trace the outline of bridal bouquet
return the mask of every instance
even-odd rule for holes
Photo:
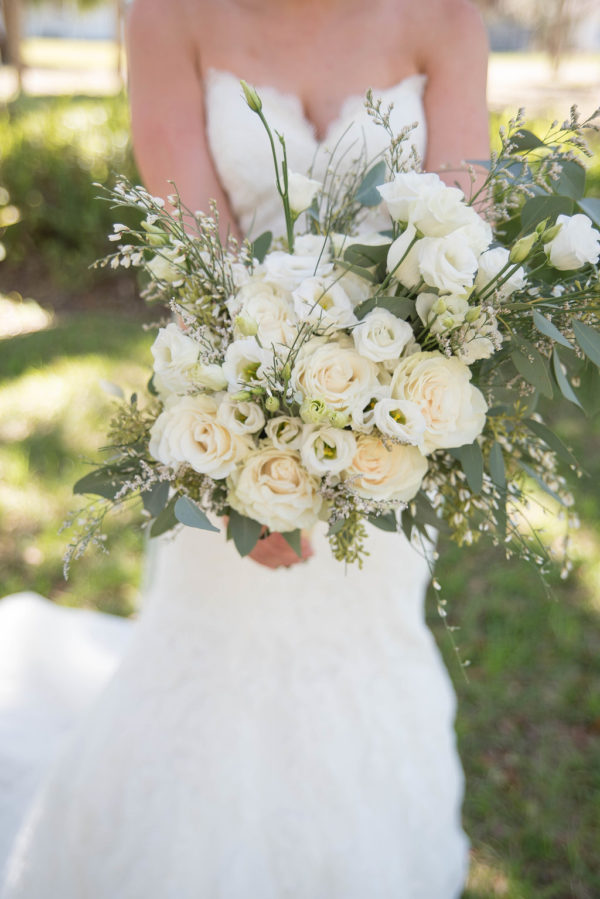
[[[272,133],[257,93],[242,82],[248,104],[262,120],[273,154],[275,178],[286,222],[286,235],[263,234],[252,243],[220,238],[217,208],[206,214],[188,211],[175,191],[169,213],[161,200],[121,180],[108,197],[115,207],[133,207],[142,215],[139,228],[114,225],[117,250],[102,264],[142,267],[149,275],[146,299],[168,305],[175,318],[162,323],[152,348],[154,368],[143,403],[135,396],[119,405],[108,434],[108,460],[79,481],[74,491],[96,495],[82,529],[69,546],[69,556],[78,556],[89,542],[100,542],[103,517],[110,508],[140,496],[154,537],[180,524],[215,531],[214,517],[227,517],[228,536],[244,556],[264,533],[280,532],[299,555],[301,531],[325,520],[334,557],[359,564],[368,550],[367,522],[384,530],[426,535],[428,526],[445,527],[460,544],[470,544],[483,534],[544,564],[544,546],[523,530],[521,509],[535,485],[568,510],[570,499],[556,459],[575,467],[577,461],[540,416],[538,398],[560,398],[584,407],[586,394],[599,388],[600,199],[586,199],[582,133],[594,124],[576,117],[539,138],[525,129],[520,115],[502,135],[501,149],[472,176],[471,196],[419,168],[406,149],[410,128],[398,136],[391,131],[388,111],[368,94],[368,113],[390,136],[385,157],[369,161],[361,151],[347,173],[340,177],[333,153],[323,182],[289,170],[284,136]]]

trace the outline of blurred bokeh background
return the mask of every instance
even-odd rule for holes
[[[58,531],[67,514],[76,508],[70,487],[96,456],[112,403],[106,382],[136,390],[145,383],[152,336],[140,326],[152,317],[141,301],[135,275],[89,268],[105,252],[113,213],[96,198],[95,182],[108,184],[116,171],[136,178],[129,137],[122,39],[125,0],[3,0],[0,18],[0,466],[0,595],[31,588],[64,605],[89,607],[120,615],[135,615],[144,541],[138,518],[117,515],[109,527],[109,555],[89,554],[74,565],[68,583],[62,577],[62,555],[69,536]],[[470,662],[467,679],[430,596],[427,613],[456,685],[459,700],[458,735],[467,778],[465,825],[473,844],[472,874],[465,899],[598,899],[600,888],[600,415],[590,419],[556,403],[551,425],[577,452],[588,475],[572,484],[582,523],[572,542],[574,569],[567,582],[551,574],[552,597],[547,596],[534,570],[489,548],[463,554],[442,542],[438,573],[447,599],[454,640],[463,659]],[[564,119],[575,102],[585,118],[600,104],[600,4],[595,0],[480,0],[492,43],[489,87],[491,136],[522,105],[534,130],[544,130],[553,119]],[[589,164],[588,191],[600,197],[600,141]],[[561,539],[561,525],[553,511],[542,522],[550,542]]]

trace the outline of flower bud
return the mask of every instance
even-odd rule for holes
[[[275,396],[270,395],[266,397],[265,404],[265,408],[270,412],[275,412],[279,410],[280,404],[279,399]]]
[[[336,428],[343,428],[347,426],[350,420],[348,414],[337,410],[332,410],[329,414],[328,418],[331,425]]]
[[[236,316],[234,323],[236,328],[244,337],[251,337],[256,335],[258,330],[258,326],[255,320],[251,318],[242,316]]]
[[[262,108],[262,102],[256,90],[248,85],[243,79],[240,83],[242,87],[246,101],[251,110],[258,113]]]
[[[548,218],[547,218],[542,221],[538,223],[535,230],[538,235],[542,235],[546,228],[548,222]]]
[[[291,377],[291,367],[289,363],[286,363],[283,367],[281,371],[281,376],[285,382],[289,381]]]
[[[475,306],[470,308],[467,312],[465,316],[465,321],[469,323],[475,322],[480,316],[481,312],[481,306]]]
[[[310,424],[318,424],[328,418],[329,411],[326,405],[322,400],[305,398],[300,409],[300,416],[305,423]]]
[[[538,240],[538,236],[536,232],[534,232],[517,241],[517,242],[511,250],[509,256],[509,261],[513,264],[519,264],[525,260],[529,255],[534,245]]]
[[[251,392],[246,390],[242,390],[231,395],[231,399],[237,402],[242,402],[250,400],[253,396]]]
[[[556,224],[545,231],[542,235],[542,242],[545,244],[553,240],[558,234],[562,228],[562,224]]]
[[[432,311],[437,315],[443,314],[448,309],[446,302],[441,297],[435,301],[432,306]]]
[[[153,224],[148,223],[147,219],[141,222],[141,227],[147,232],[147,243],[151,246],[157,247],[168,243],[168,236],[163,229],[157,227]]]

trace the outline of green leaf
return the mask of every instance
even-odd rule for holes
[[[347,247],[344,252],[344,259],[351,264],[367,268],[378,265],[386,260],[389,251],[390,243],[378,245],[363,245],[354,243]]]
[[[150,529],[150,537],[157,537],[175,527],[178,523],[174,513],[174,509],[178,496],[174,495],[159,515],[155,519]]]
[[[574,201],[568,197],[549,195],[545,196],[538,196],[528,199],[525,203],[521,211],[521,223],[523,231],[529,233],[541,222],[548,218],[553,223],[559,214],[572,215],[574,210]]]
[[[538,331],[558,343],[568,348],[572,348],[572,344],[570,342],[551,321],[535,309],[533,312],[533,321]]]
[[[578,201],[577,206],[580,210],[582,212],[588,216],[599,229],[600,227],[600,198],[596,197],[586,197]]]
[[[174,515],[179,522],[187,526],[214,532],[219,532],[219,528],[214,526],[200,507],[187,496],[182,496],[177,499],[174,508]]]
[[[441,531],[446,529],[445,523],[437,514],[426,495],[421,490],[411,502],[416,507],[415,522],[416,526],[429,525]]]
[[[149,393],[153,396],[157,396],[158,395],[158,391],[156,389],[154,382],[154,373],[150,378],[147,383],[147,389]]]
[[[501,447],[495,440],[490,450],[488,461],[489,472],[495,485],[502,492],[506,491],[506,485],[507,487],[504,459]]]
[[[341,531],[345,523],[345,519],[339,519],[330,525],[327,534],[329,536],[333,536]]]
[[[571,322],[574,334],[578,344],[585,354],[595,365],[600,367],[600,332],[576,319]]]
[[[377,279],[373,273],[368,269],[357,265],[351,264],[341,259],[336,260],[336,264],[348,271],[358,275],[368,282],[373,284],[377,283]]]
[[[583,406],[586,415],[592,417],[600,413],[600,370],[592,363],[586,359],[582,370],[578,375],[580,384],[576,389],[576,394]]]
[[[302,558],[301,537],[301,530],[299,528],[289,532],[281,532],[281,535],[298,557]]]
[[[271,245],[273,236],[272,231],[266,231],[257,237],[251,244],[251,250],[252,256],[262,263]]]
[[[381,196],[377,190],[377,186],[384,183],[386,174],[386,163],[382,160],[374,165],[367,173],[358,188],[355,195],[355,200],[363,206],[371,207],[379,205],[381,201]]]
[[[566,399],[583,409],[582,405],[574,391],[568,379],[563,370],[562,364],[556,348],[553,348],[553,370],[559,388]]]
[[[101,496],[104,498],[112,500],[122,487],[123,483],[123,474],[114,468],[104,467],[90,472],[75,483],[72,491],[76,494],[89,494]]]
[[[227,533],[233,541],[238,551],[241,556],[247,556],[254,548],[260,536],[263,526],[258,522],[240,514],[234,510],[230,511]]]
[[[547,485],[544,482],[538,473],[528,464],[520,460],[517,461],[519,465],[540,487],[543,491],[549,495],[561,505],[564,506],[565,504],[561,497]]]
[[[565,445],[556,434],[543,424],[533,419],[525,419],[524,424],[561,458],[572,466],[579,467],[577,460],[569,449]]]
[[[359,320],[363,319],[369,312],[376,308],[383,308],[393,313],[396,317],[406,320],[415,310],[415,301],[407,297],[387,296],[378,296],[369,298],[361,303],[355,308],[354,313]]]
[[[528,343],[526,348],[527,356],[519,348],[512,351],[511,358],[518,372],[524,379],[538,390],[545,396],[550,399],[553,397],[553,389],[547,363],[538,350]],[[526,343],[522,340],[521,345]]]
[[[167,503],[169,494],[169,483],[165,481],[154,483],[150,490],[141,492],[141,496],[144,508],[154,517],[158,516]]]
[[[467,479],[471,491],[475,494],[480,494],[483,486],[483,471],[484,465],[482,452],[478,442],[472,444],[450,449],[451,455],[459,461]]]
[[[556,194],[569,197],[575,200],[579,200],[584,197],[585,189],[586,172],[584,167],[574,160],[568,160],[562,163],[562,170],[558,182],[554,185],[554,190]]]
[[[384,531],[391,532],[398,532],[398,522],[396,514],[393,510],[387,513],[379,515],[371,515],[367,516],[367,520],[376,527]]]
[[[545,145],[534,133],[526,129],[522,129],[510,138],[516,152],[524,152],[544,147]]]

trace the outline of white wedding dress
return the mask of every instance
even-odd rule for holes
[[[332,559],[323,529],[313,535],[315,554],[307,563],[273,571],[240,557],[222,535],[183,528],[175,537],[161,537],[151,552],[152,569],[139,620],[129,627],[128,646],[117,672],[80,720],[41,788],[22,828],[7,869],[4,899],[453,899],[460,895],[466,872],[467,842],[459,823],[463,778],[456,752],[453,725],[455,702],[449,679],[424,620],[423,602],[429,565],[400,535],[371,530],[365,568],[348,570]],[[243,227],[281,229],[281,217],[273,191],[269,151],[259,121],[245,108],[237,79],[226,73],[212,73],[207,84],[208,135],[219,174]],[[311,162],[318,144],[297,98],[267,88],[260,90],[271,125],[286,134],[291,167],[303,172]],[[394,102],[394,125],[420,120],[415,138],[422,150],[425,138],[421,97],[423,79],[418,75],[381,94]],[[365,113],[360,98],[350,98],[326,137],[327,145],[336,141],[354,119],[353,138],[365,136],[371,154],[386,143]],[[45,740],[39,719],[40,733],[31,732],[32,743]]]

